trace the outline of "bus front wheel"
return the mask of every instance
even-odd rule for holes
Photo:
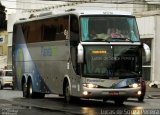
[[[143,102],[144,100],[144,96],[140,96],[138,99],[139,102]]]
[[[70,89],[70,88],[68,83],[67,82],[64,89],[64,94],[65,100],[68,104],[71,100]]]

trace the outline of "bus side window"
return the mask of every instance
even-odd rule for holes
[[[22,24],[22,29],[24,36],[24,37],[27,42],[28,38],[28,34],[30,27],[28,23],[26,24]]]
[[[56,27],[55,27],[52,25],[47,26],[49,25],[42,25],[42,34],[43,38],[41,38],[45,41],[51,41],[55,40],[56,36]]]
[[[66,35],[64,34],[65,30],[68,30],[68,21],[69,23],[68,19],[69,21],[69,16],[61,16],[63,17],[59,17],[57,20],[57,25],[56,29],[57,27],[56,36],[56,40],[66,40]]]
[[[78,18],[76,16],[72,16],[71,14],[70,25],[70,39],[71,45],[77,46],[79,42],[79,31]]]

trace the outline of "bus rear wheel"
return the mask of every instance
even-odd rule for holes
[[[3,87],[0,81],[0,90],[4,89],[3,88]]]
[[[32,81],[30,79],[27,85],[27,90],[28,96],[29,98],[33,98],[34,96],[32,85]]]
[[[27,87],[27,83],[25,81],[22,86],[23,96],[23,97],[28,98]]]
[[[39,93],[33,92],[33,89],[32,82],[30,79],[27,83],[25,82],[24,81],[22,89],[23,93],[23,97],[28,98],[44,98],[45,97],[45,93]]]

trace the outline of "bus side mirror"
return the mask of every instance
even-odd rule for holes
[[[147,44],[143,43],[143,48],[145,52],[146,60],[144,61],[149,62],[151,58],[151,52],[149,46]]]
[[[77,47],[78,51],[77,52],[77,59],[78,63],[83,63],[84,61],[84,51],[83,47],[81,43],[79,43],[79,45]]]

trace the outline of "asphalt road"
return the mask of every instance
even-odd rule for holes
[[[44,99],[27,99],[22,97],[22,92],[20,91],[13,91],[9,89],[4,89],[6,90],[0,90],[0,115],[50,115],[113,115],[117,114],[122,115],[134,114],[138,115],[145,114],[151,115],[149,114],[158,115],[160,114],[160,99],[151,99],[146,97],[145,101],[143,103],[139,103],[136,99],[130,99],[125,102],[124,105],[119,106],[114,104],[114,102],[110,101],[106,101],[108,102],[104,103],[100,100],[83,100],[80,102],[73,102],[69,104],[65,103],[63,97],[60,97],[56,95],[46,95]]]

